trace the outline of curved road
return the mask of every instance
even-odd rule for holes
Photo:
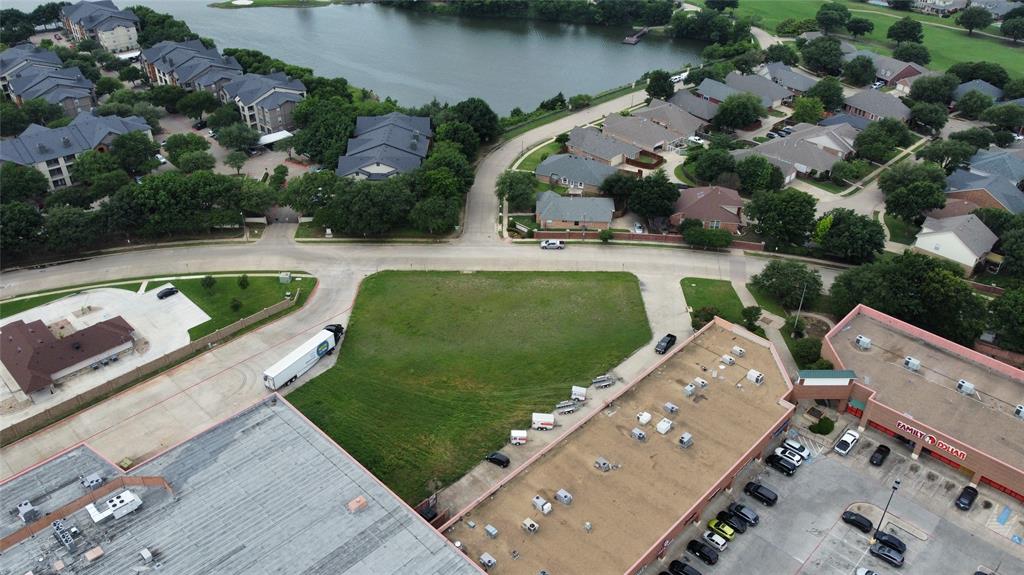
[[[639,277],[647,315],[656,338],[667,331],[689,334],[690,323],[678,282],[685,276],[707,277],[744,283],[770,260],[745,256],[739,251],[716,253],[628,245],[574,244],[564,251],[550,252],[537,249],[536,244],[519,245],[499,240],[494,182],[500,173],[524,150],[573,127],[619,111],[641,100],[638,92],[583,111],[510,140],[489,153],[478,165],[477,179],[467,198],[466,226],[461,239],[445,244],[296,243],[291,237],[295,226],[284,224],[271,225],[262,240],[251,244],[228,244],[175,247],[112,254],[36,270],[13,271],[2,275],[3,297],[73,285],[102,282],[137,276],[191,274],[216,271],[270,270],[302,270],[319,277],[319,286],[303,309],[218,347],[105,401],[0,450],[0,477],[7,477],[84,440],[114,462],[126,457],[138,462],[168,448],[227,417],[265,395],[260,376],[263,368],[285,354],[289,347],[327,323],[346,322],[361,278],[380,270],[627,271]],[[653,362],[655,356],[647,345],[616,368],[628,380]],[[837,271],[820,268],[825,285],[830,285]],[[313,373],[328,369],[329,361],[319,364]]]

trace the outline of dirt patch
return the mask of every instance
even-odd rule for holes
[[[806,337],[811,337],[821,339],[823,339],[830,329],[829,325],[820,319],[808,316],[804,316],[800,319],[805,323],[805,331]]]
[[[47,326],[52,335],[56,338],[60,339],[72,335],[77,331],[69,321],[65,319],[61,319]]]

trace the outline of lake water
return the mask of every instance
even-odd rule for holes
[[[422,14],[375,5],[337,5],[313,8],[258,8],[227,10],[206,7],[208,0],[119,0],[121,8],[139,3],[186,21],[197,34],[214,39],[219,47],[254,48],[287,62],[312,68],[321,76],[344,76],[350,83],[398,100],[402,105],[420,105],[434,98],[452,103],[474,95],[483,98],[502,116],[517,106],[527,111],[560,91],[567,97],[580,93],[592,94],[634,81],[651,69],[681,69],[685,64],[698,62],[702,44],[646,37],[637,46],[621,45],[626,29],[525,21],[456,18]],[[28,0],[3,0],[4,8],[32,9],[38,2]]]

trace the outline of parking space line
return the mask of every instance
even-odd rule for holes
[[[836,519],[816,545],[807,558],[801,565],[794,573],[794,575],[799,575],[806,565],[811,559],[815,554],[827,538],[834,528],[839,521],[839,519]]]

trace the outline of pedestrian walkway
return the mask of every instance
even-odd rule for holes
[[[759,321],[769,339],[775,346],[789,375],[793,376],[798,370],[797,364],[791,353],[781,332],[785,325],[785,319],[762,308],[762,315]],[[733,281],[732,284],[744,307],[757,306],[759,305],[744,283],[740,281]]]

